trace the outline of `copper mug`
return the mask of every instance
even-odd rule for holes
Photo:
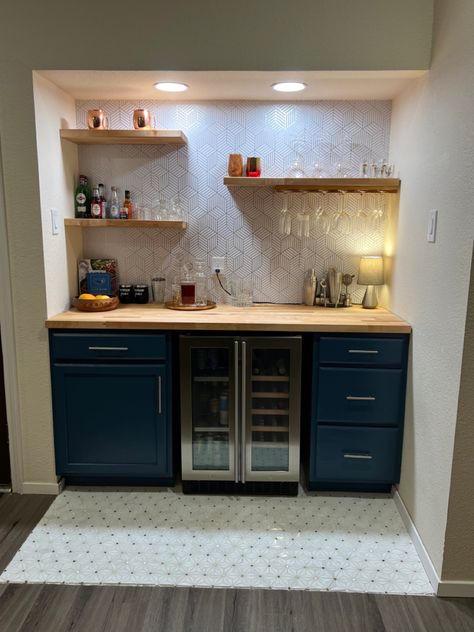
[[[144,129],[144,130],[153,128],[153,124],[152,116],[149,110],[145,109],[135,109],[133,116],[133,123],[134,129]]]
[[[100,130],[109,129],[109,121],[108,117],[103,110],[100,109],[88,110],[88,119],[87,121],[89,129]]]

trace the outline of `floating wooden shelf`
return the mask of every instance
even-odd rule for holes
[[[400,180],[397,178],[276,178],[228,177],[224,177],[224,185],[231,187],[271,187],[278,191],[300,192],[309,191],[322,191],[335,192],[339,191],[354,192],[373,192],[396,193],[400,190]]]
[[[60,129],[60,138],[79,144],[169,144],[184,145],[187,141],[185,134],[179,130],[109,130],[71,129]]]
[[[91,219],[69,218],[65,218],[64,222],[65,226],[70,226],[99,228],[104,227],[129,228],[182,229],[187,228],[187,222],[183,221],[165,220],[136,220],[132,219],[128,220],[114,219]]]

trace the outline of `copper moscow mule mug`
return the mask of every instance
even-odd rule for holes
[[[88,116],[87,120],[88,128],[91,129],[103,130],[109,128],[109,121],[108,117],[104,111],[100,109],[88,110]]]
[[[152,121],[152,117],[150,111],[146,109],[135,109],[133,116],[133,123],[134,129],[153,129]]]

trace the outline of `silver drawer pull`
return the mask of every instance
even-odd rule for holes
[[[371,460],[373,457],[369,454],[360,454],[348,453],[344,453],[344,458],[349,459],[356,459]]]
[[[356,349],[350,349],[349,348],[348,353],[363,354],[378,354],[379,352],[378,350],[374,350]]]
[[[161,415],[162,413],[162,380],[161,376],[158,376],[158,414]]]
[[[88,348],[89,350],[98,351],[128,351],[128,347],[108,347],[102,346],[89,346]]]
[[[348,395],[347,397],[346,395],[346,400],[353,401],[374,401],[377,399],[373,396],[354,396]]]

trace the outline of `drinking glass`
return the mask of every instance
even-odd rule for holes
[[[179,194],[176,194],[171,201],[171,206],[169,214],[169,220],[181,220],[183,217],[183,211],[182,202]]]
[[[344,191],[339,191],[338,206],[338,212],[335,217],[335,228],[341,233],[346,235],[351,232],[351,219],[346,209],[346,196]]]
[[[280,212],[279,223],[279,230],[281,234],[286,236],[291,234],[291,216],[288,209],[288,195],[286,192],[284,195],[282,208]]]
[[[381,192],[376,195],[375,206],[372,212],[371,217],[371,225],[372,229],[377,231],[381,229],[383,224],[385,212],[385,199],[384,194],[385,193]]]
[[[153,302],[157,304],[163,304],[164,302],[165,293],[166,281],[165,277],[157,276],[151,279]]]
[[[154,201],[152,209],[153,218],[156,220],[167,220],[169,217],[168,204],[165,199],[159,199]]]
[[[288,177],[293,178],[300,178],[305,177],[305,173],[304,162],[302,158],[298,158],[291,163],[288,172]]]
[[[356,229],[362,232],[366,229],[368,223],[369,217],[369,211],[367,207],[368,201],[368,194],[360,190],[359,207],[356,213],[355,221],[355,225]]]
[[[251,307],[253,303],[253,288],[251,280],[247,279],[234,279],[231,284],[232,296],[232,304],[238,307]]]

